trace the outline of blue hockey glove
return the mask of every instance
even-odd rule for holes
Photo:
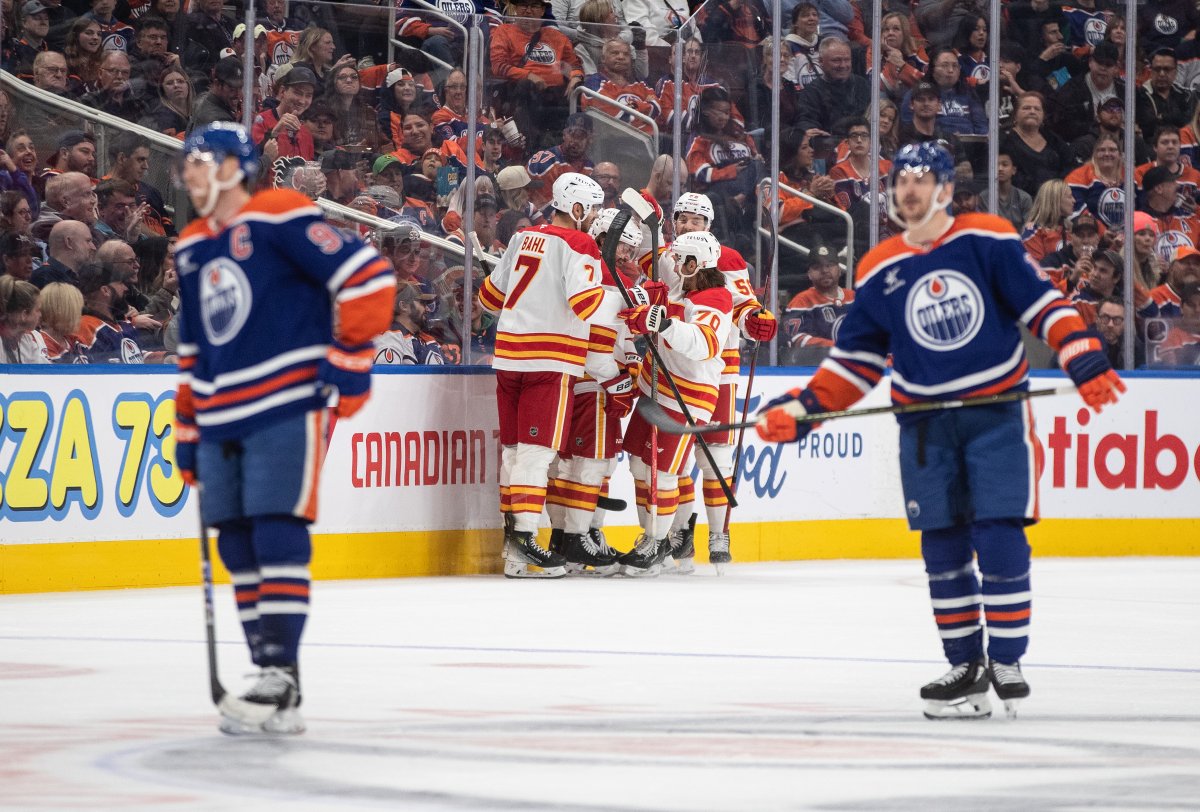
[[[368,342],[352,347],[335,341],[318,368],[317,383],[321,391],[333,389],[338,395],[338,401],[334,409],[336,416],[348,419],[361,408],[369,397],[371,382],[371,371],[374,354],[372,344]]]

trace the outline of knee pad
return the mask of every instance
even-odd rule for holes
[[[253,518],[253,541],[260,568],[275,566],[307,566],[311,559],[311,541],[306,522],[293,516],[274,515]]]
[[[927,573],[932,575],[955,573],[965,568],[973,571],[973,551],[971,541],[971,528],[967,525],[955,525],[950,527],[921,531],[921,549]]]
[[[521,443],[516,446],[513,464],[514,468],[526,471],[532,470],[541,473],[548,473],[551,465],[557,457],[557,450],[543,446]]]
[[[218,523],[217,550],[222,562],[230,572],[245,572],[257,570],[258,566],[253,545],[253,526],[250,519],[237,519]]]
[[[717,472],[726,479],[732,476],[735,446],[724,444],[709,444],[708,447],[713,459],[717,466],[717,471],[713,471],[706,455],[701,450],[697,449],[696,459],[705,479],[715,480]]]
[[[630,468],[631,474],[635,480],[642,482],[647,482],[649,477],[649,467],[640,457],[630,456]]]
[[[608,460],[598,459],[575,458],[570,461],[570,476],[573,480],[582,484],[600,487],[608,473]]]

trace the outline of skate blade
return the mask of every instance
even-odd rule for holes
[[[565,577],[567,572],[565,567],[558,567],[542,568],[520,561],[506,560],[504,567],[504,577],[512,579],[556,579]]]
[[[660,573],[662,569],[662,564],[656,564],[646,568],[639,568],[628,565],[621,565],[620,573],[628,577],[643,578],[657,577]]]
[[[581,564],[575,564],[569,563],[566,565],[567,575],[574,577],[586,577],[590,578],[605,577],[610,577],[619,573],[620,569],[620,565],[615,563],[610,565],[598,566],[592,566]]]
[[[726,570],[727,564],[723,562],[713,562],[713,565],[718,577],[726,575]]]
[[[1006,717],[1011,720],[1015,720],[1018,715],[1018,708],[1022,698],[1011,699],[1003,700],[1003,704],[1005,709]]]
[[[674,561],[674,566],[664,567],[663,574],[676,575],[684,576],[693,574],[695,571],[694,559],[682,559]]]
[[[964,719],[986,719],[991,717],[991,706],[986,693],[967,696],[959,699],[947,701],[941,700],[926,700],[925,717],[932,720]]]
[[[259,728],[277,709],[272,705],[250,702],[227,693],[218,703],[217,708],[223,719],[228,719],[240,724]]]
[[[306,726],[303,718],[298,709],[290,708],[277,711],[263,723],[262,728],[264,733],[276,735],[297,735],[305,732]]]

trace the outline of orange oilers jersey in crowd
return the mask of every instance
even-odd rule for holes
[[[706,136],[698,135],[693,140],[686,156],[687,171],[696,183],[704,187],[715,182],[736,179],[740,167],[738,162],[742,159],[755,157],[758,153],[753,140],[746,134],[741,140],[723,141],[714,140]]]
[[[687,293],[681,305],[673,302],[670,306],[671,322],[660,334],[659,349],[664,363],[671,373],[692,416],[697,422],[706,421],[711,417],[717,404],[722,376],[725,365],[720,353],[734,327],[731,313],[733,305],[729,290],[722,287]],[[658,372],[656,400],[660,405],[676,414],[682,413],[664,376]],[[637,380],[642,396],[652,396],[650,379],[651,359],[649,355],[642,360],[642,373]]]
[[[1176,180],[1177,186],[1177,204],[1188,210],[1195,208],[1200,199],[1200,172],[1192,166],[1181,160],[1180,165],[1181,172]],[[1145,174],[1156,165],[1155,162],[1148,162],[1135,168],[1135,184],[1139,197],[1144,191],[1142,185]]]
[[[699,97],[703,90],[713,87],[721,87],[721,82],[703,76],[697,81],[683,81],[681,102],[684,112],[684,117],[681,124],[682,132],[686,134],[692,129],[696,121]],[[658,83],[655,90],[660,110],[660,123],[664,132],[673,132],[675,109],[675,84],[672,78],[663,78]],[[735,104],[731,102],[730,115],[733,120],[744,126],[744,117]]]
[[[564,87],[571,78],[583,76],[580,62],[568,38],[554,27],[541,28],[539,40],[530,48],[532,35],[512,24],[503,24],[492,30],[490,52],[492,73],[497,78],[515,82],[535,75],[541,78],[548,87]]]
[[[781,329],[787,338],[789,345],[799,347],[832,346],[837,336],[840,325],[854,299],[854,290],[839,287],[834,297],[826,297],[812,287],[793,297],[783,315]]]
[[[1027,226],[1021,235],[1022,242],[1029,255],[1039,262],[1047,255],[1060,250],[1066,243],[1065,228],[1035,228]]]
[[[648,85],[641,81],[635,81],[628,83],[619,82],[600,73],[594,73],[587,76],[584,81],[585,86],[605,97],[610,98],[622,105],[645,115],[653,122],[657,122],[661,112],[657,98]],[[652,125],[614,105],[606,103],[593,97],[584,95],[581,102],[581,109],[587,109],[593,107],[648,134],[652,132]]]
[[[268,64],[277,66],[290,62],[299,43],[300,31],[267,31],[266,35]]]
[[[1075,308],[1041,274],[1008,221],[988,214],[966,214],[954,218],[949,229],[926,250],[908,243],[900,236],[889,238],[865,255],[859,265],[855,300],[842,323],[835,344],[808,387],[828,410],[846,409],[870,391],[881,379],[890,353],[892,358],[891,399],[898,404],[1020,391],[1028,388],[1028,366],[1018,322],[1057,351],[1069,334],[1085,328]]]
[[[1179,318],[1182,314],[1182,301],[1180,295],[1167,282],[1155,287],[1148,291],[1147,299],[1139,309],[1139,315],[1149,318]]]
[[[1158,236],[1153,249],[1166,266],[1174,260],[1175,251],[1180,247],[1200,247],[1200,218],[1193,216],[1182,216],[1178,214],[1152,215],[1158,228]]]
[[[257,193],[220,231],[214,230],[206,218],[195,220],[183,231],[174,251],[180,286],[179,386],[175,402],[180,425],[197,425],[204,440],[234,439],[286,418],[326,406],[326,394],[318,390],[317,370],[335,339],[353,347],[366,344],[391,324],[395,283],[392,267],[371,246],[330,226],[312,201],[294,190],[269,190]]]
[[[1155,360],[1160,363],[1173,366],[1183,366],[1194,367],[1200,363],[1200,334],[1175,326],[1171,326],[1164,341],[1154,348]]]
[[[835,199],[840,208],[847,211],[870,191],[870,174],[869,167],[865,175],[858,172],[850,160],[846,159],[838,162],[829,172],[829,177],[834,181]],[[891,162],[886,160],[879,160],[879,179],[881,191],[885,186],[891,170]]]
[[[552,196],[554,181],[565,172],[575,172],[591,176],[594,170],[594,163],[586,157],[579,163],[568,162],[559,145],[536,153],[529,160],[526,167],[531,179],[542,183],[538,188],[529,188],[530,199],[537,208],[542,209],[548,205]],[[543,213],[548,217],[550,213]]]
[[[498,265],[484,281],[478,295],[481,306],[498,315],[494,368],[520,372],[558,372],[577,377],[583,374],[589,346],[590,323],[603,302],[605,293],[601,285],[601,258],[594,240],[584,232],[548,224],[522,230],[513,236]]]

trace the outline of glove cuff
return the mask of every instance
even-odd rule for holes
[[[633,387],[633,381],[629,374],[621,374],[601,384],[603,389],[609,394],[618,395],[626,394],[632,391]]]
[[[372,370],[374,356],[372,344],[368,343],[352,346],[345,345],[340,342],[335,342],[330,348],[327,354],[328,361],[337,368],[360,373],[368,373]]]
[[[177,422],[174,423],[173,432],[177,443],[198,443],[200,438],[197,425],[192,424]]]

